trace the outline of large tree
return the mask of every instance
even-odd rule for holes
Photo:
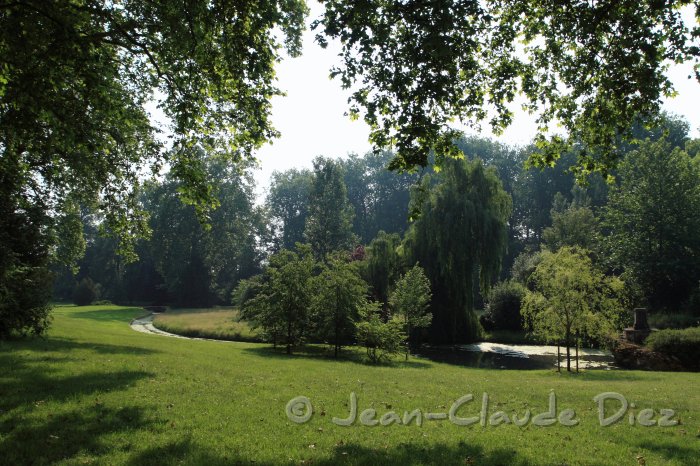
[[[472,340],[477,337],[478,323],[473,312],[476,281],[482,290],[487,291],[500,272],[502,258],[507,244],[507,221],[511,211],[511,198],[504,190],[494,170],[485,168],[479,160],[470,162],[456,159],[446,161],[444,168],[437,177],[437,184],[431,188],[430,181],[426,178],[417,194],[416,202],[420,215],[407,234],[402,249],[408,263],[420,262],[430,280],[433,293],[432,309],[433,315],[431,337],[437,341],[453,343]]]
[[[313,295],[311,283],[314,261],[309,246],[302,246],[298,252],[283,250],[270,257],[270,263],[257,287],[254,297],[246,302],[242,310],[242,316],[256,327],[261,328],[267,339],[275,344],[285,344],[287,353],[291,354],[293,348],[303,342],[310,335],[312,315],[310,311]]]
[[[341,63],[330,75],[340,77],[343,87],[351,89],[350,115],[363,116],[371,129],[371,141],[378,147],[394,146],[398,153],[391,167],[408,168],[427,164],[430,151],[434,150],[438,164],[446,155],[456,155],[454,120],[477,126],[486,119],[497,133],[512,122],[514,99],[523,94],[527,109],[536,115],[539,129],[537,141],[540,150],[532,154],[531,161],[543,166],[555,162],[567,144],[561,136],[547,134],[553,125],[561,124],[572,141],[584,143],[576,148],[578,160],[574,170],[581,176],[593,170],[608,171],[618,158],[617,137],[626,133],[637,115],[649,116],[657,113],[663,99],[674,91],[665,72],[669,63],[698,59],[700,52],[697,40],[700,26],[684,24],[680,8],[695,5],[695,18],[700,17],[698,1],[615,0],[562,2],[558,1],[438,0],[412,2],[377,0],[324,0],[325,12],[315,24],[319,44],[326,45],[329,38],[341,41]]]
[[[290,169],[283,172],[273,172],[270,184],[269,192],[266,199],[266,205],[280,247],[286,249],[294,249],[296,242],[304,242],[304,232],[309,206],[309,199],[313,177],[309,170]]]
[[[3,241],[3,255],[11,259],[0,261],[0,288],[4,290],[3,304],[20,303],[12,312],[32,312],[14,284],[19,277],[41,297],[44,287],[37,287],[40,275],[48,280],[46,267],[55,249],[50,232],[67,201],[96,206],[102,213],[106,228],[120,238],[119,252],[132,253],[134,240],[147,230],[146,219],[138,205],[138,183],[143,173],[167,163],[181,184],[180,198],[197,205],[203,218],[215,203],[202,162],[191,148],[197,146],[233,164],[252,155],[253,151],[276,134],[270,123],[271,97],[281,93],[274,85],[274,68],[284,46],[291,55],[299,54],[307,6],[303,0],[285,0],[264,2],[188,1],[153,2],[144,0],[108,1],[45,1],[0,2],[0,163],[2,235],[34,240],[30,245]],[[166,140],[159,137],[143,105],[155,100],[172,123],[167,129],[171,134],[172,151],[165,152]],[[30,225],[38,233],[29,235],[24,226]]]
[[[311,284],[313,295],[311,308],[314,322],[318,336],[334,346],[334,356],[337,357],[343,345],[349,343],[354,335],[355,325],[360,312],[367,305],[367,285],[359,275],[355,262],[349,262],[347,257],[338,256],[330,259],[318,275],[312,279]]]
[[[309,202],[309,208],[304,235],[318,259],[324,260],[331,252],[341,250],[349,250],[352,246],[353,237],[351,229],[352,225],[353,211],[347,198],[347,190],[344,182],[342,165],[338,162],[329,158],[317,157],[313,163],[313,178]]]
[[[526,323],[533,333],[549,342],[563,343],[566,347],[567,363],[567,370],[571,371],[571,360],[570,347],[579,345],[583,338],[605,339],[618,330],[623,310],[619,298],[622,292],[623,283],[615,277],[606,277],[599,271],[595,269],[585,251],[564,247],[555,253],[545,250],[540,261],[530,279],[532,289],[525,292],[522,308],[522,313]]]
[[[651,307],[675,309],[687,298],[700,279],[700,167],[679,147],[674,147],[664,139],[655,142],[647,141],[626,157],[620,168],[618,183],[611,189],[610,200],[604,214],[604,226],[608,232],[607,241],[611,265],[622,270],[643,291],[645,300]]]

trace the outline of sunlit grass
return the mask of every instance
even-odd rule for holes
[[[623,371],[590,371],[575,375],[546,370],[529,371],[473,369],[415,359],[375,368],[357,358],[334,360],[321,346],[290,357],[264,344],[186,340],[138,333],[128,327],[129,320],[143,315],[142,308],[98,307],[57,307],[53,326],[47,339],[0,343],[0,464],[252,464],[426,464],[523,465],[527,464],[610,465],[687,465],[700,464],[700,374]],[[350,392],[357,393],[360,411],[372,407],[381,415],[389,411],[447,412],[455,399],[471,392],[475,399],[460,410],[462,416],[478,415],[483,391],[490,395],[489,415],[498,410],[519,414],[530,408],[535,414],[546,410],[550,391],[557,393],[557,411],[573,408],[581,423],[576,427],[459,426],[446,421],[424,421],[423,426],[364,427],[358,421],[350,427],[336,426],[330,419],[347,416]],[[642,408],[673,408],[683,424],[665,428],[630,425],[625,417],[612,427],[600,427],[593,396],[608,391],[619,392],[636,405],[635,414]],[[307,424],[292,423],[284,413],[287,402],[300,394],[310,397],[315,413]]]
[[[162,330],[184,336],[239,341],[259,341],[258,333],[252,329],[246,322],[240,320],[239,310],[233,308],[205,308],[201,309],[182,309],[170,310],[154,317],[153,325]]]

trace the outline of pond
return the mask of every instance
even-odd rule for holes
[[[415,356],[421,357],[435,361],[478,368],[499,369],[518,369],[522,370],[535,369],[555,369],[557,364],[557,346],[503,344],[486,342],[465,345],[445,346],[424,346],[416,350]],[[579,354],[579,369],[602,369],[607,370],[615,368],[613,358],[609,351],[597,349],[580,349]],[[562,369],[566,366],[565,348],[561,347],[561,359]],[[575,349],[571,348],[572,368],[575,368]]]

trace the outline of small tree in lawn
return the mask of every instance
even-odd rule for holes
[[[358,274],[356,268],[343,257],[334,257],[329,260],[328,264],[319,275],[312,279],[312,288],[314,295],[312,301],[312,311],[319,335],[333,344],[335,357],[337,357],[343,343],[347,342],[353,337],[356,322],[361,308],[366,305],[366,297],[368,286]]]
[[[412,330],[419,328],[424,328],[429,326],[432,320],[432,314],[428,312],[431,296],[430,283],[423,270],[418,264],[417,264],[399,279],[395,286],[395,289],[390,297],[390,305],[396,316],[400,316],[403,321],[403,325],[404,331],[407,337],[406,350],[406,359],[407,361],[410,353],[409,342]]]
[[[256,296],[248,301],[242,311],[243,318],[248,319],[256,327],[262,328],[267,338],[275,344],[282,343],[286,346],[287,353],[291,354],[293,347],[304,341],[310,327],[310,320],[309,310],[311,303],[311,291],[310,284],[314,263],[310,247],[303,245],[298,245],[298,252],[283,250],[271,257],[270,262]]]
[[[365,347],[370,361],[374,363],[389,359],[394,355],[399,353],[405,340],[405,335],[402,330],[402,325],[400,321],[394,319],[384,322],[381,317],[381,303],[373,302],[367,302],[360,311],[361,320],[356,323],[356,336],[358,343]]]
[[[606,277],[594,268],[589,257],[582,251],[572,248],[564,247],[555,253],[543,250],[541,261],[530,278],[532,290],[526,291],[522,309],[524,319],[534,334],[548,341],[563,342],[566,347],[567,370],[571,372],[571,362],[570,347],[576,342],[578,368],[578,346],[582,337],[605,338],[613,331],[618,324],[622,309],[618,298],[623,288],[621,281],[615,277]]]

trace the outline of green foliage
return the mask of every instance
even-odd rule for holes
[[[373,363],[376,363],[389,360],[401,351],[406,337],[402,330],[402,323],[396,320],[390,320],[386,322],[382,320],[380,307],[379,303],[369,302],[360,311],[360,320],[355,324],[356,332],[356,337],[359,344],[365,347],[368,359]]]
[[[511,330],[515,331],[523,329],[523,321],[521,313],[521,307],[526,289],[523,285],[515,281],[504,281],[495,285],[491,290],[488,297],[488,306],[485,314],[481,317],[480,321],[485,330]]]
[[[313,278],[310,285],[313,295],[311,307],[312,317],[317,335],[325,341],[332,343],[336,358],[342,346],[349,343],[354,335],[355,323],[358,318],[360,310],[366,305],[367,285],[359,275],[356,266],[342,257],[331,258],[318,275]]]
[[[488,291],[492,282],[498,277],[507,242],[507,221],[511,211],[511,198],[504,190],[493,169],[485,169],[480,161],[451,160],[445,161],[444,168],[436,177],[437,184],[430,188],[430,177],[424,178],[422,202],[420,206],[420,216],[406,235],[402,250],[407,263],[420,263],[430,280],[433,294],[431,336],[434,341],[450,343],[475,340],[480,330],[479,324],[473,313],[475,283],[478,278],[481,290]]]
[[[183,204],[179,191],[181,184],[169,177],[160,184],[149,184],[144,197],[145,209],[150,213],[151,239],[145,244],[157,270],[163,278],[165,287],[172,302],[179,306],[206,306],[216,302],[228,302],[234,287],[238,281],[258,273],[261,256],[258,246],[259,238],[264,235],[263,216],[254,205],[254,183],[250,175],[223,164],[217,158],[204,156],[207,178],[217,179],[217,188],[213,194],[220,207],[211,214],[206,229],[199,221],[194,207]]]
[[[390,289],[394,282],[398,273],[400,264],[400,260],[397,250],[400,244],[400,236],[397,234],[388,234],[381,230],[375,239],[373,239],[366,251],[367,255],[363,265],[363,272],[370,286],[374,299],[381,303],[386,312],[389,300]]]
[[[662,330],[654,332],[646,339],[645,344],[652,350],[670,355],[679,359],[686,367],[700,370],[700,326],[679,330]]]
[[[266,199],[266,203],[271,221],[282,232],[277,232],[279,247],[286,249],[293,249],[296,244],[304,241],[304,232],[309,206],[309,199],[313,178],[312,173],[308,170],[291,169],[283,172],[274,172],[270,181],[269,193]]]
[[[342,165],[331,159],[318,157],[313,162],[314,168],[313,179],[309,201],[309,212],[306,222],[304,235],[317,258],[323,260],[333,251],[348,250],[352,247],[353,238],[351,230],[352,226],[353,211],[347,199],[347,191],[343,178]]]
[[[386,169],[394,154],[391,151],[367,152],[362,156],[352,154],[342,162],[344,169],[344,179],[347,189],[348,199],[354,210],[353,231],[359,238],[362,243],[367,244],[382,231],[402,234],[408,227],[408,208],[411,186],[419,180],[416,173],[390,171]]]
[[[401,318],[404,332],[409,341],[412,337],[412,333],[417,329],[426,328],[430,326],[432,319],[432,314],[428,311],[431,299],[431,293],[430,282],[423,270],[417,263],[416,265],[407,271],[396,283],[395,288],[390,297],[390,302],[391,308],[395,316]],[[406,346],[406,360],[411,352],[408,343]]]
[[[541,251],[525,251],[515,258],[510,274],[513,280],[518,283],[525,286],[530,287],[530,278],[543,258]]]
[[[309,246],[299,245],[297,252],[283,250],[271,257],[258,293],[243,306],[242,311],[243,318],[262,330],[266,339],[276,345],[280,343],[286,346],[287,353],[291,354],[292,348],[300,344],[309,336],[311,327],[311,315],[310,310],[313,294],[311,283],[314,261]]]
[[[681,329],[700,325],[700,316],[684,313],[662,312],[653,312],[648,315],[648,322],[651,328],[658,329]]]
[[[597,245],[598,237],[598,222],[587,201],[569,203],[559,192],[551,211],[552,225],[543,231],[543,239],[546,246],[552,250],[556,250],[564,246],[575,247],[591,250]]]
[[[699,34],[700,27],[686,25],[677,9],[688,2],[679,0],[666,3],[631,1],[566,3],[534,0],[517,2],[436,0],[426,5],[400,2],[325,0],[325,14],[311,26],[321,31],[316,39],[324,47],[330,39],[338,39],[342,45],[341,64],[332,70],[331,77],[339,77],[344,88],[352,89],[349,113],[355,117],[362,116],[371,129],[370,140],[377,147],[396,147],[397,155],[390,167],[408,169],[426,165],[432,149],[439,166],[445,157],[460,155],[453,143],[457,132],[451,126],[457,120],[477,126],[486,119],[497,134],[512,122],[514,101],[519,93],[525,98],[525,107],[536,115],[538,123],[537,148],[530,161],[539,166],[552,165],[567,148],[575,147],[578,160],[574,170],[580,177],[595,170],[606,173],[618,160],[617,142],[639,115],[655,115],[663,98],[672,94],[672,86],[665,74],[667,62],[696,61],[700,53],[691,30]],[[546,135],[555,122],[563,127],[571,139]]]
[[[100,298],[97,285],[89,278],[84,278],[79,282],[74,291],[73,296],[73,302],[79,306],[86,306],[91,304]]]
[[[611,336],[619,327],[619,323],[623,310],[619,298],[622,292],[623,283],[615,277],[606,277],[594,268],[592,262],[585,252],[565,246],[556,252],[543,251],[541,260],[530,279],[534,291],[526,290],[521,311],[528,328],[538,337],[550,342],[563,343],[567,349],[567,370],[571,369],[569,347],[580,342],[585,337],[603,341]]]
[[[697,233],[700,229],[700,167],[694,164],[688,155],[679,148],[674,149],[668,140],[646,141],[626,157],[620,168],[619,181],[611,190],[609,203],[604,212],[604,226],[609,232],[607,247],[611,265],[622,269],[643,292],[648,305],[655,309],[662,308],[679,309],[700,279],[700,237]]]

